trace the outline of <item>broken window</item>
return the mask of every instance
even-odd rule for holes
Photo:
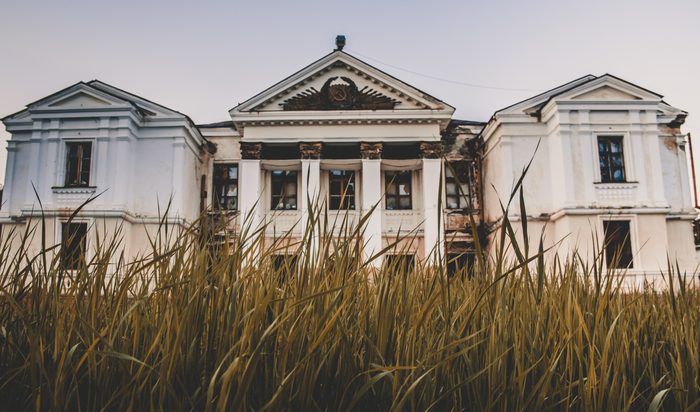
[[[396,172],[386,172],[385,176],[386,180],[386,210],[408,210],[412,209],[411,190],[411,185],[412,171],[398,171]]]
[[[601,182],[626,182],[624,165],[623,146],[623,136],[606,136],[604,137],[598,137],[599,160],[601,176]]]
[[[91,142],[81,142],[79,143],[67,143],[67,150],[66,171],[65,186],[70,187],[85,186],[89,186],[89,180],[91,160]]]
[[[631,243],[630,221],[603,221],[606,263],[608,268],[616,269],[633,268],[633,259]]]
[[[355,210],[355,178],[354,180],[355,171],[330,170],[329,173],[330,197],[330,210]]]
[[[86,245],[87,223],[62,223],[62,263],[64,268],[70,270],[75,270],[79,269],[81,261],[83,260],[86,252]]]
[[[297,210],[297,171],[272,171],[272,197],[271,208],[274,210]]]
[[[238,194],[238,166],[235,164],[216,164],[214,167],[214,172],[213,187],[214,185],[212,204],[220,210],[230,211],[234,211],[238,209],[238,204],[237,200]]]
[[[445,180],[446,202],[446,209],[464,209],[468,207],[469,203],[469,196],[470,194],[469,187],[468,166],[464,163],[456,163],[451,163],[451,165],[457,175],[456,178],[452,173],[452,171],[448,165],[445,166]]]

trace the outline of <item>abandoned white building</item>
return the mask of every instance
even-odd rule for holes
[[[48,238],[60,244],[62,232],[77,234],[81,240],[65,247],[81,249],[89,256],[97,236],[122,224],[126,256],[133,256],[148,246],[146,231],[154,229],[166,204],[171,201],[169,221],[186,227],[208,208],[253,215],[254,224],[273,219],[268,235],[302,227],[308,207],[307,197],[325,199],[329,214],[346,213],[354,221],[373,209],[363,240],[366,251],[378,251],[401,231],[417,230],[417,241],[408,246],[408,252],[423,260],[451,240],[447,255],[467,261],[473,244],[466,211],[469,206],[485,240],[502,219],[499,197],[507,199],[524,166],[533,161],[523,185],[531,236],[538,238],[544,226],[546,241],[561,253],[577,250],[585,257],[594,253],[593,237],[622,250],[619,266],[627,267],[632,281],[657,274],[666,267],[667,256],[677,260],[682,270],[694,273],[698,264],[692,224],[696,217],[684,135],[679,128],[688,114],[663,102],[662,96],[610,75],[586,76],[496,112],[486,123],[452,119],[455,108],[342,51],[342,42],[338,49],[230,110],[228,121],[196,126],[186,115],[96,80],[72,85],[2,119],[10,134],[1,218],[4,235],[8,228],[34,224],[41,218],[38,194],[49,226]],[[83,208],[74,223],[62,230],[73,209],[98,192],[103,194]],[[466,196],[462,197],[445,159],[450,162]],[[512,222],[521,219],[517,200],[510,210]]]

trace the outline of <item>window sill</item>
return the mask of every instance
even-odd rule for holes
[[[74,190],[78,191],[83,190],[95,190],[98,188],[95,186],[53,186],[52,189],[53,191],[64,190]]]
[[[618,185],[635,184],[635,185],[639,183],[638,181],[621,181],[605,182],[599,181],[597,182],[593,182],[595,186],[596,185]]]

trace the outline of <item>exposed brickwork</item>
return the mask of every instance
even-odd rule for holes
[[[240,147],[241,155],[242,159],[249,160],[259,160],[261,157],[262,147],[262,143],[240,142]]]
[[[442,152],[442,142],[420,142],[420,157],[428,159],[437,159],[441,158]]]

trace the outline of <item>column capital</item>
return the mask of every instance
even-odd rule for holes
[[[259,160],[261,157],[262,147],[262,143],[244,142],[240,142],[241,158],[247,160]]]
[[[420,157],[424,159],[440,159],[442,155],[442,141],[434,141],[432,142],[421,142],[419,152],[420,150]]]
[[[382,152],[383,148],[383,143],[379,142],[361,142],[360,144],[361,158],[368,160],[374,160],[381,159]]]
[[[323,142],[299,142],[300,159],[320,159],[322,154]]]

